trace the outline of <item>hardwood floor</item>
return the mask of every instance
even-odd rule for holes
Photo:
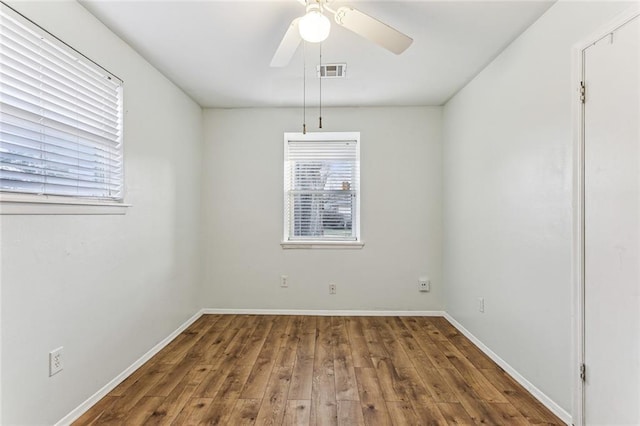
[[[144,425],[164,424],[281,425],[392,425],[487,424],[491,425],[564,424],[486,356],[442,317],[329,317],[230,315],[204,315],[76,421],[75,425],[103,424]]]

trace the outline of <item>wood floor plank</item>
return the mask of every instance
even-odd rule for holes
[[[457,402],[458,398],[448,384],[442,377],[439,369],[426,367],[418,359],[414,364],[414,365],[423,382],[433,398],[434,402]]]
[[[404,317],[400,319],[415,336],[418,343],[434,367],[441,368],[453,368],[453,366],[438,347],[438,341],[432,339],[430,335],[424,327],[420,317]],[[448,341],[445,337],[444,341]]]
[[[452,340],[451,339],[461,335],[457,329],[448,321],[443,317],[430,317],[430,323],[434,325],[448,340]]]
[[[255,424],[261,402],[259,399],[252,399],[246,400],[238,399],[229,417],[228,424],[235,426],[249,426]]]
[[[213,325],[221,319],[229,316],[228,315],[216,314],[209,314],[207,315],[203,315],[198,318],[189,328],[198,331],[205,328],[210,328],[207,326]]]
[[[463,353],[466,358],[469,359],[476,368],[487,369],[495,368],[496,364],[466,337],[461,333],[450,323],[444,317],[437,317],[433,318],[435,326],[444,334],[445,334],[449,341],[455,345],[461,353]]]
[[[209,320],[202,317],[190,327],[185,330],[159,353],[156,362],[168,364],[174,364],[180,362],[206,333],[209,329],[213,327],[217,321]]]
[[[366,402],[385,401],[384,397],[376,372],[375,368],[366,368],[356,367],[355,371],[359,395],[361,401]]]
[[[493,416],[470,385],[466,383],[464,379],[456,369],[441,369],[440,372],[442,376],[457,396],[459,401],[472,418],[475,423],[492,424],[491,420]]]
[[[203,398],[214,398],[229,374],[227,363],[222,363],[220,370],[216,369],[212,370],[197,388],[194,397]]]
[[[115,387],[109,394],[111,396],[115,396],[119,397],[123,395],[132,386],[140,380],[144,378],[148,374],[155,374],[159,370],[165,371],[167,365],[163,365],[157,362],[158,360],[154,357],[136,370],[128,377]]]
[[[317,317],[317,335],[313,371],[310,422],[318,426],[323,425],[337,425],[337,410],[336,395],[334,375],[334,355],[333,351],[331,317]]]
[[[466,381],[476,392],[483,401],[490,402],[498,402],[505,403],[507,401],[503,394],[472,364],[451,342],[440,342],[440,346],[450,361]]]
[[[353,363],[354,367],[373,367],[373,366],[362,327],[362,323],[356,318],[345,317],[344,320],[349,342],[351,349]]]
[[[254,329],[246,345],[238,355],[238,365],[254,365],[254,364],[262,349],[264,342],[272,327],[275,317],[271,316],[260,316],[254,324]]]
[[[239,399],[245,384],[252,370],[252,365],[236,365],[223,380],[215,394],[215,398],[220,399]]]
[[[212,369],[202,382],[196,392],[195,396],[210,398],[216,397],[216,395],[226,381],[229,375],[234,374],[232,380],[237,378],[235,374],[237,370],[236,365],[238,361],[238,355],[247,343],[247,336],[250,334],[251,330],[247,328],[235,327],[229,327],[227,331],[215,342],[219,342],[217,346],[214,350],[218,355],[215,357],[204,357],[213,362]],[[251,319],[247,316],[243,316],[238,319],[238,324],[251,324]]]
[[[513,420],[509,414],[511,405],[508,403],[490,403],[483,401],[478,401],[488,419],[485,423],[500,426],[509,426],[512,424],[519,424],[518,419],[522,418],[519,413],[513,414]]]
[[[450,340],[465,356],[476,368],[487,369],[499,368],[497,365],[465,336],[461,334],[450,339]]]
[[[185,355],[191,357],[201,360],[211,344],[224,329],[224,324],[228,324],[230,319],[219,315],[212,315],[216,319],[209,322],[210,326],[203,330],[198,339],[190,348]]]
[[[311,401],[310,419],[309,424],[316,426],[337,426],[337,401],[323,401],[317,398],[313,398]]]
[[[313,368],[315,355],[316,337],[316,317],[305,317],[303,323],[302,330],[302,334],[296,350],[296,356],[288,398],[292,400],[310,400],[311,398],[313,375]]]
[[[76,426],[86,426],[94,424],[98,419],[104,412],[106,410],[117,401],[120,397],[111,396],[107,395],[99,401],[86,412],[75,421],[74,424]]]
[[[404,349],[397,334],[392,331],[388,325],[389,319],[384,317],[376,317],[371,321],[376,329],[389,356],[395,368],[411,367],[412,363]]]
[[[305,426],[309,425],[310,419],[310,412],[311,400],[288,400],[283,421],[283,426]]]
[[[360,401],[348,400],[337,400],[337,424],[340,426],[365,426],[365,423],[360,403]]]
[[[292,367],[274,367],[271,374],[258,414],[256,422],[261,425],[281,425],[284,416],[292,372]]]
[[[435,322],[438,321],[433,318],[435,317],[417,317],[417,321],[426,332],[431,339],[435,341],[448,341],[448,338],[436,327]]]
[[[461,334],[448,340],[455,345],[476,368],[487,369],[497,368],[496,364],[475,345],[467,338]]]
[[[233,399],[215,399],[209,406],[206,412],[199,422],[199,424],[214,425],[230,425],[229,420],[232,414],[237,401]]]
[[[285,331],[289,322],[291,321],[291,317],[277,317],[265,341],[256,361],[241,393],[241,399],[261,399],[264,395],[265,390],[278,353],[285,336]]]
[[[163,377],[167,370],[169,364],[155,365],[153,369],[149,370],[147,374],[139,379],[125,390],[117,401],[106,410],[96,423],[99,424],[124,421],[129,413],[155,384]]]
[[[239,318],[238,322],[232,328],[238,331],[236,333],[226,346],[222,352],[225,357],[234,357],[234,365],[236,364],[240,354],[248,342],[248,340],[253,330],[253,326],[255,322],[255,317],[246,315]]]
[[[219,321],[212,327],[215,331],[211,336],[212,340],[208,341],[208,345],[201,357],[201,361],[202,363],[216,366],[223,355],[225,350],[235,337],[239,330],[237,327],[231,327],[230,325],[238,321],[247,321],[240,316],[233,315],[233,321],[228,321],[224,318]]]
[[[199,385],[211,370],[211,365],[195,365],[192,369],[171,391],[159,407],[155,410],[153,414],[145,423],[145,425],[165,425],[170,424],[178,415],[190,399],[194,396],[195,392]]]
[[[363,417],[367,425],[390,425],[391,421],[384,398],[382,390],[380,386],[375,368],[367,368],[355,367],[356,378]]]
[[[420,420],[421,425],[428,425],[443,424],[445,420],[435,404],[434,400],[424,384],[420,376],[415,368],[400,368],[396,370],[401,379],[401,388],[405,401],[409,401],[413,407],[416,415]]]
[[[174,366],[172,364],[167,367],[168,372],[146,393],[146,396],[157,396],[166,397],[191,371],[199,360],[195,358],[189,358],[184,361]]]
[[[196,391],[195,396],[205,398],[214,398],[227,380],[228,376],[237,371],[235,364],[236,358],[232,356],[222,355],[219,363],[216,368],[212,369],[201,383]]]
[[[416,425],[471,424],[512,425],[560,425],[564,424],[446,320],[438,317],[342,317],[231,315],[205,315],[195,322],[76,421],[75,425],[128,424],[163,425],[217,424],[240,425]]]
[[[428,357],[411,331],[406,326],[400,317],[393,317],[383,323],[391,330],[392,336],[397,339],[412,363],[416,360],[420,360],[423,364],[426,363],[431,364],[424,367],[434,367]],[[408,367],[412,365],[407,365]]]
[[[344,322],[341,317],[332,317],[332,329],[334,349],[334,372],[336,392],[336,399],[339,401],[358,401],[359,399],[351,350]]]
[[[445,402],[441,403],[436,404],[439,410],[442,414],[447,424],[473,425],[475,424],[473,420],[469,415],[461,404],[457,402],[454,403],[450,402]]]
[[[293,367],[295,363],[297,348],[299,342],[302,334],[303,320],[303,316],[293,316],[287,327],[285,340],[283,340],[282,345],[279,350],[275,363],[275,366],[280,367]]]
[[[420,425],[421,423],[414,410],[412,405],[408,402],[402,401],[392,401],[386,403],[394,426],[411,426]]]
[[[168,397],[164,398],[162,404],[155,409],[155,410],[145,423],[145,425],[166,425],[171,423],[179,414],[187,404],[194,394],[197,387],[197,385],[188,383],[183,385],[179,384],[169,395]]]
[[[405,328],[411,332],[414,337],[419,335],[424,331],[421,325],[418,321],[418,317],[410,317],[405,316],[401,317],[398,317],[399,320]]]
[[[211,398],[190,398],[178,415],[170,424],[175,426],[199,424],[204,417],[210,405],[214,400]]]
[[[525,418],[512,404],[508,403],[499,403],[485,402],[484,405],[488,407],[491,412],[495,413],[494,417],[496,424],[520,426],[521,425],[526,425],[531,424]]]
[[[359,320],[372,363],[373,363],[377,360],[384,358],[390,358],[390,357],[384,345],[377,329],[374,323],[375,318],[371,317],[360,317]]]
[[[559,419],[544,406],[531,397],[531,395],[514,380],[501,370],[494,369],[480,370],[497,388],[501,390],[509,402],[532,424],[564,424],[558,423]]]
[[[196,385],[200,384],[209,373],[213,370],[213,365],[196,364],[187,375],[185,379],[191,384],[196,384]]]
[[[164,399],[163,397],[144,397],[127,413],[126,420],[127,423],[137,425],[143,424],[151,417],[152,417],[156,410],[162,403]]]
[[[389,402],[390,401],[398,402],[403,400],[401,389],[401,379],[393,365],[393,364],[390,358],[384,358],[374,361],[375,370],[385,401]]]

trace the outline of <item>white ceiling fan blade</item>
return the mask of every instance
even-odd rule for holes
[[[301,38],[299,33],[298,24],[300,18],[297,18],[292,21],[283,38],[272,59],[270,66],[273,67],[283,67],[289,64],[290,61],[298,47],[301,41]]]
[[[354,8],[344,6],[337,9],[335,13],[335,19],[336,23],[377,44],[396,54],[400,54],[406,50],[412,43],[413,39],[384,23]]]
[[[298,2],[304,6],[306,6],[306,0],[297,0]]]

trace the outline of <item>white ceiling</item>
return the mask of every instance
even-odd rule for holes
[[[271,58],[290,22],[305,12],[297,0],[226,1],[150,0],[138,1],[80,0],[85,7],[203,107],[235,107],[298,106],[302,104],[303,49],[301,45],[289,65],[283,68],[269,68]],[[347,79],[323,80],[323,104],[332,106],[441,105],[460,89],[513,40],[549,8],[553,1],[399,1],[335,1],[334,6],[351,5],[409,35],[414,41],[407,51],[398,57],[334,23],[329,37],[322,45],[323,63],[347,62]],[[313,104],[318,102],[318,80],[314,74],[319,52],[318,45],[307,43],[307,101]]]

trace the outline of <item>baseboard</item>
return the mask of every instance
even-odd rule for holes
[[[56,426],[65,426],[69,425],[77,419],[128,377],[141,366],[171,342],[175,338],[198,319],[203,313],[202,309],[180,326],[168,336],[156,345],[102,388],[59,421],[56,424]]]
[[[362,310],[300,310],[266,309],[229,309],[207,308],[202,311],[203,314],[232,314],[255,315],[292,315],[315,316],[445,316],[445,311],[396,311]]]
[[[484,344],[475,336],[457,321],[449,314],[445,312],[444,317],[459,331],[469,339],[481,350],[510,375],[515,380],[534,396],[540,402],[544,405],[563,421],[568,425],[572,425],[572,416],[566,411],[524,377],[516,370]]]

